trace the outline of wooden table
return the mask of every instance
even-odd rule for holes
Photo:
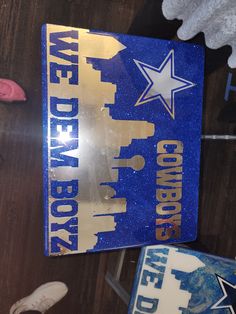
[[[127,33],[165,38],[174,38],[179,22],[168,22],[162,17],[160,7],[162,1],[150,0],[14,0],[0,0],[0,77],[16,80],[27,92],[28,101],[21,104],[0,104],[0,244],[2,248],[0,259],[0,310],[2,314],[8,313],[11,305],[18,299],[30,293],[39,285],[47,281],[58,280],[64,281],[69,287],[69,294],[48,312],[60,314],[87,314],[126,313],[128,309],[103,279],[108,268],[112,269],[117,257],[117,252],[49,258],[43,256],[43,216],[42,193],[42,129],[40,33],[42,24],[51,23],[116,32]],[[199,237],[197,242],[191,245],[205,251],[229,257],[236,256],[236,211],[235,207],[236,199],[236,141],[204,140],[202,147],[202,157],[199,218]],[[226,82],[229,72],[233,73],[232,82],[236,83],[236,72],[227,68],[226,61],[231,49],[226,47],[217,51],[207,51],[203,129],[203,134],[236,134],[236,93],[231,91],[227,103],[224,99]],[[124,287],[130,292],[135,270],[139,249],[129,249],[126,255],[121,280]],[[201,42],[202,38],[198,36],[192,41]]]

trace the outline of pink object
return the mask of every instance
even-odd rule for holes
[[[15,82],[11,80],[5,79],[0,79],[0,101],[10,102],[17,101],[25,101],[26,99],[25,93],[23,89]]]

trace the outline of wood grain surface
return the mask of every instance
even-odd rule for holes
[[[0,77],[12,79],[18,82],[27,92],[28,101],[20,104],[8,104],[0,103],[0,245],[1,249],[0,262],[0,314],[7,314],[11,305],[17,300],[30,293],[39,285],[47,281],[58,280],[64,281],[69,286],[69,293],[65,298],[51,309],[48,313],[67,314],[104,314],[108,313],[122,314],[127,312],[127,308],[104,280],[107,269],[114,269],[117,252],[86,254],[54,258],[43,257],[43,215],[42,192],[42,125],[40,33],[42,24],[51,23],[123,33],[127,33],[164,38],[173,38],[180,21],[167,22],[160,13],[161,1],[145,0],[0,0]],[[190,246],[209,252],[229,257],[236,256],[236,187],[235,183],[236,169],[236,141],[204,141],[202,147],[202,155],[199,216],[199,239]],[[236,92],[231,92],[228,102],[224,100],[226,83],[229,72],[233,73],[233,79],[236,86],[236,71],[231,70],[225,65],[231,48],[226,47],[215,51],[207,49],[203,127],[203,134],[234,134],[236,130]],[[129,249],[127,253],[121,278],[121,282],[127,290],[131,290],[139,249]],[[202,35],[191,40],[197,42],[203,42]]]

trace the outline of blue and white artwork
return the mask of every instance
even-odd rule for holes
[[[129,309],[129,314],[143,314],[147,313],[164,314],[193,314],[197,313],[210,314],[236,314],[236,261],[202,253],[185,248],[163,245],[156,245],[143,248],[140,256],[131,299]]]

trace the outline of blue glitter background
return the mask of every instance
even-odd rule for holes
[[[125,35],[111,34],[127,47],[112,59],[108,60],[90,58],[86,61],[91,63],[93,67],[102,72],[102,81],[117,84],[117,91],[114,104],[105,106],[110,107],[110,114],[113,119],[126,120],[144,120],[155,124],[155,135],[144,140],[133,140],[130,146],[121,148],[120,158],[128,158],[138,154],[143,156],[145,160],[145,167],[140,171],[134,171],[130,168],[123,168],[119,170],[119,179],[117,183],[109,183],[117,192],[116,197],[125,197],[127,201],[127,213],[114,214],[117,225],[114,232],[99,233],[99,240],[96,246],[92,251],[120,247],[152,244],[157,242],[155,237],[156,204],[156,172],[159,168],[156,161],[156,146],[159,141],[170,139],[179,140],[184,143],[183,164],[182,215],[181,237],[177,240],[172,239],[165,242],[181,242],[190,241],[196,239],[198,202],[200,150],[200,140],[201,132],[204,56],[204,52],[202,47],[191,44]],[[175,75],[192,82],[197,85],[185,90],[175,93],[175,121],[158,99],[136,107],[134,105],[146,87],[148,83],[132,59],[136,59],[158,68],[172,49],[174,49]],[[165,218],[170,217],[166,214]]]
[[[184,148],[183,158],[182,207],[181,236],[177,239],[172,239],[164,242],[184,242],[196,239],[197,225],[200,154],[202,107],[204,68],[204,49],[200,46],[179,42],[124,35],[91,31],[95,33],[114,37],[121,43],[127,47],[110,60],[87,58],[87,62],[91,63],[94,68],[101,71],[102,81],[116,84],[117,90],[115,97],[115,104],[106,104],[110,109],[110,114],[114,120],[142,120],[155,124],[155,135],[146,139],[134,139],[128,147],[121,147],[119,158],[129,158],[139,154],[145,158],[145,167],[140,171],[135,171],[130,168],[120,168],[118,183],[107,183],[116,190],[116,197],[126,198],[127,202],[126,213],[114,214],[116,224],[116,231],[98,233],[98,242],[92,251],[111,249],[121,247],[139,246],[158,243],[155,236],[156,232],[156,221],[157,217],[156,210],[157,201],[156,196],[156,173],[160,168],[156,163],[157,151],[157,143],[162,140],[178,140],[183,142]],[[134,105],[147,86],[147,81],[133,60],[133,58],[158,69],[173,48],[174,54],[175,75],[196,84],[195,86],[175,93],[175,121],[170,115],[160,100],[156,99],[139,106]],[[47,179],[48,164],[47,155],[47,111],[44,107],[43,117],[44,131],[44,198],[46,213],[48,208]],[[45,27],[42,32],[43,54],[43,100],[47,100],[46,71],[46,45]],[[47,215],[45,212],[45,250],[48,251],[48,224]],[[168,214],[161,218],[169,218]]]

